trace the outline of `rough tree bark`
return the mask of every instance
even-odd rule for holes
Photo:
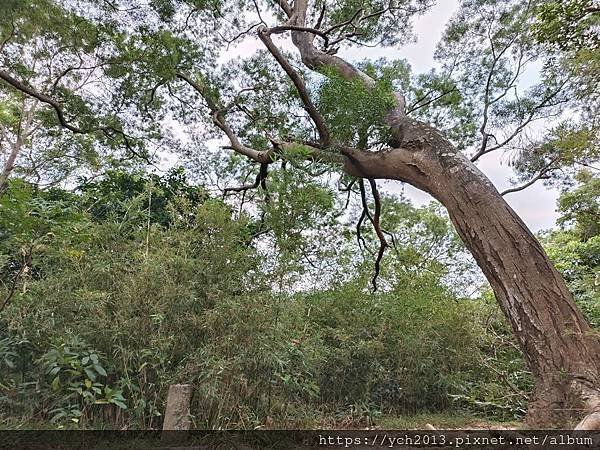
[[[425,124],[406,119],[402,123],[404,138],[401,147],[382,153],[367,153],[347,149],[346,171],[354,175],[369,178],[394,179],[409,183],[429,193],[445,206],[456,229],[490,283],[502,310],[510,323],[528,364],[536,380],[536,388],[526,419],[530,426],[553,426],[569,424],[574,418],[600,411],[600,337],[591,328],[576,306],[561,276],[554,267],[537,240],[482,172],[447,141],[439,132]]]
[[[576,306],[563,280],[536,239],[483,173],[463,155],[437,129],[406,117],[403,93],[396,93],[396,104],[388,113],[385,121],[394,136],[393,147],[386,151],[370,152],[337,145],[329,134],[325,122],[311,101],[303,81],[270,39],[270,35],[289,31],[305,65],[310,69],[320,71],[333,68],[346,79],[362,79],[367,86],[372,86],[375,81],[343,59],[318,49],[313,44],[314,39],[325,34],[306,25],[307,0],[296,0],[292,6],[285,0],[276,0],[288,19],[284,25],[268,29],[263,27],[258,31],[259,37],[293,82],[307,111],[319,134],[320,144],[312,147],[316,155],[323,149],[338,150],[344,160],[345,170],[351,175],[368,179],[391,179],[406,182],[432,195],[445,206],[455,227],[490,283],[498,301],[511,326],[536,381],[536,389],[526,418],[531,426],[569,425],[573,419],[585,416],[578,427],[600,430],[600,335],[592,329]],[[243,145],[226,121],[226,111],[200,81],[194,81],[183,73],[176,75],[190,85],[207,101],[214,122],[229,138],[233,150],[261,164],[261,174],[266,174],[266,167],[275,160],[277,152],[285,143],[273,141],[274,149],[258,150]],[[0,71],[0,78],[18,90],[54,108],[62,126],[77,134],[97,131],[116,131],[105,127],[83,130],[68,123],[58,102]],[[125,138],[125,133],[115,130]]]
[[[535,391],[525,420],[533,427],[570,425],[575,418],[585,417],[578,426],[582,428],[597,428],[600,411],[600,335],[594,331],[578,309],[563,279],[554,267],[536,238],[483,173],[463,155],[435,128],[407,117],[403,93],[396,93],[396,106],[387,113],[386,122],[394,137],[393,149],[382,152],[368,152],[344,148],[340,151],[347,158],[345,168],[349,174],[369,179],[391,179],[406,182],[430,194],[445,206],[457,231],[490,283],[501,308],[510,323],[528,365],[536,380]],[[368,87],[375,81],[344,60],[317,49],[313,44],[318,33],[291,28],[293,42],[299,51],[303,62],[310,69],[320,71],[325,68],[335,68],[340,75],[348,79],[362,79]],[[307,0],[296,0],[292,9],[289,5],[284,11],[288,16],[288,26],[306,28]]]

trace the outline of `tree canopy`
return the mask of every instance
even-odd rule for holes
[[[153,226],[167,239],[176,239],[183,254],[192,255],[202,247],[231,256],[198,269],[208,303],[216,291],[237,295],[248,287],[232,275],[242,273],[279,295],[331,288],[338,283],[360,280],[362,289],[392,294],[407,271],[436,273],[431,285],[444,286],[451,266],[460,272],[453,295],[470,284],[473,265],[468,250],[490,284],[537,384],[528,410],[530,422],[545,425],[573,420],[565,411],[586,410],[587,418],[600,414],[600,341],[576,306],[566,284],[530,230],[502,198],[539,182],[567,189],[578,181],[582,186],[561,198],[564,222],[576,221],[575,232],[583,242],[594,241],[597,212],[594,203],[598,147],[598,8],[593,0],[462,0],[436,48],[434,68],[417,74],[402,56],[402,47],[416,38],[411,24],[434,7],[434,0],[355,1],[351,0],[150,0],[6,0],[0,7],[0,144],[3,166],[0,175],[0,225],[21,231],[4,238],[12,256],[6,258],[9,304],[26,271],[33,270],[35,255],[55,239],[64,239],[66,249],[97,221],[132,238],[114,245],[134,254],[138,265],[150,257]],[[429,193],[446,208],[453,231],[437,206],[417,211],[381,191],[382,180],[401,181]],[[502,155],[514,171],[513,185],[500,194],[477,165],[490,155]],[[352,49],[371,46],[386,49],[386,58],[355,60]],[[237,261],[241,265],[221,282],[222,272]],[[160,175],[175,160],[186,168]],[[554,408],[557,404],[574,406],[577,398],[586,408]],[[72,257],[79,262],[86,250],[75,249]],[[99,262],[111,256],[98,249]],[[180,258],[163,249],[166,260]],[[435,258],[435,245],[446,256]],[[63,207],[74,216],[62,216]],[[169,235],[178,228],[184,235]]]

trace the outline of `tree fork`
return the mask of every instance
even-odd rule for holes
[[[502,310],[510,323],[522,351],[536,381],[536,389],[526,417],[527,423],[534,427],[566,425],[582,411],[587,415],[580,427],[600,427],[598,421],[585,419],[600,415],[600,339],[577,308],[567,286],[532,233],[506,202],[487,177],[469,160],[455,149],[440,131],[429,125],[406,117],[404,95],[395,92],[395,104],[384,117],[394,137],[393,148],[382,152],[368,152],[347,148],[338,149],[346,158],[345,169],[351,175],[369,179],[393,179],[406,182],[430,194],[445,206],[458,233],[490,283]],[[292,30],[292,41],[299,50],[303,63],[310,69],[319,71],[326,67],[335,68],[345,79],[362,79],[367,86],[373,86],[374,80],[341,58],[321,52],[313,46],[314,34]],[[291,24],[302,27],[306,25],[307,0],[294,1],[294,8],[283,8]]]
[[[401,147],[382,152],[364,152],[346,149],[346,171],[352,175],[377,179],[394,179],[409,183],[429,193],[445,206],[458,233],[490,283],[500,306],[511,326],[528,365],[536,379],[536,387],[525,421],[532,427],[553,426],[564,426],[583,416],[587,418],[580,422],[579,427],[599,427],[597,417],[600,412],[600,336],[594,331],[578,309],[562,277],[554,267],[536,238],[503,198],[486,176],[451,144],[440,132],[428,125],[407,118],[402,121],[404,139]]]

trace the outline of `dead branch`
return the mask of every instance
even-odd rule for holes
[[[380,222],[381,214],[381,201],[375,180],[373,179],[368,179],[374,200],[375,207],[373,215],[371,215],[368,205],[364,183],[362,179],[359,180],[359,185],[363,210],[361,217],[361,224],[365,217],[369,219],[373,226],[380,243],[374,267],[374,274],[372,280],[373,292],[377,291],[377,280],[379,276],[381,263],[383,257],[386,249],[389,245],[385,237],[385,233],[381,228]]]
[[[254,182],[250,184],[246,184],[236,187],[231,187],[223,189],[223,199],[229,194],[227,193],[233,192],[237,193],[241,192],[245,193],[246,191],[258,188],[258,186],[262,184],[264,179],[266,179],[268,172],[268,164],[262,163],[259,172],[256,177]]]
[[[209,91],[208,87],[200,80],[193,80],[182,72],[175,75],[190,85],[206,102],[212,113],[212,122],[225,133],[229,140],[231,145],[231,149],[245,156],[262,164],[270,164],[273,160],[273,151],[268,150],[266,151],[257,150],[246,146],[241,143],[236,134],[226,121],[224,114],[225,108],[220,104],[218,99],[213,98]]]
[[[372,279],[373,289],[374,293],[377,289],[377,281],[380,271],[380,265],[386,249],[389,245],[381,228],[380,222],[381,212],[381,201],[375,180],[370,177],[368,180],[370,184],[372,193],[374,199],[375,207],[373,218],[373,225],[380,243],[378,254],[375,263],[375,271]]]

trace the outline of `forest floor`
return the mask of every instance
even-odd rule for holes
[[[421,414],[402,416],[383,416],[379,417],[371,423],[359,422],[355,422],[351,420],[330,422],[326,421],[312,427],[318,429],[352,429],[413,430],[431,429],[432,427],[439,430],[458,430],[462,429],[475,430],[516,430],[524,428],[522,422],[518,421],[499,421],[479,416],[445,413],[439,413],[435,414]]]
[[[429,429],[444,430],[519,430],[524,428],[523,423],[518,421],[500,421],[480,416],[446,412],[448,413],[426,413],[402,416],[392,415],[384,415],[372,420],[357,420],[350,417],[343,419],[324,418],[307,421],[303,423],[286,424],[269,422],[262,426],[254,429],[261,430],[301,429],[312,430],[425,430]],[[56,425],[48,422],[26,422],[4,418],[0,418],[0,430],[57,430]],[[101,426],[97,427],[91,426],[83,429],[113,429],[109,426]],[[67,426],[63,429],[78,429]]]

